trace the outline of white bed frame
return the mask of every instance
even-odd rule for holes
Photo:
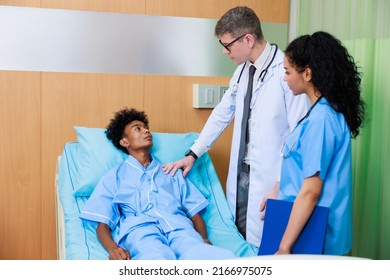
[[[65,260],[66,253],[65,240],[65,231],[64,214],[62,206],[60,200],[58,190],[58,169],[60,157],[58,157],[56,170],[55,181],[55,196],[56,218],[56,228],[57,250],[57,259],[60,260]]]

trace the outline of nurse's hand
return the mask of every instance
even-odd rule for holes
[[[280,249],[274,254],[277,255],[291,254],[291,251],[289,250],[284,250]]]
[[[183,177],[187,177],[186,176],[191,169],[195,160],[194,157],[193,157],[189,155],[175,162],[170,163],[163,165],[163,171],[167,174],[171,173],[171,174],[173,177],[178,169],[183,169]]]

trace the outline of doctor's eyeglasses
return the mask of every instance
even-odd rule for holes
[[[220,44],[229,52],[230,52],[229,46],[230,47],[236,42],[245,36],[247,34],[244,34],[240,36],[229,43],[225,44],[220,40],[219,41]]]

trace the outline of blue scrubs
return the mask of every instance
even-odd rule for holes
[[[318,172],[323,182],[322,192],[317,205],[330,207],[327,227],[324,254],[335,255],[342,255],[350,252],[352,245],[352,206],[351,197],[352,182],[351,159],[351,137],[349,128],[342,114],[334,111],[325,98],[321,98],[313,108],[308,117],[296,127],[287,140],[282,152],[283,158],[281,176],[279,199],[294,201],[301,188],[304,179],[313,176]]]
[[[161,164],[154,158],[149,166],[145,168],[133,157],[129,155],[127,159],[117,167],[109,171],[99,182],[80,215],[81,219],[92,222],[101,222],[107,224],[114,233],[113,237],[116,243],[130,252],[132,259],[222,259],[235,257],[230,251],[206,244],[199,233],[195,231],[192,221],[189,219],[206,207],[208,202],[196,187],[188,180],[183,178],[181,171],[173,176],[165,174],[162,170]],[[119,232],[114,230],[119,222]]]

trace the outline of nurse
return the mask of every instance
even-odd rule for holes
[[[190,170],[195,160],[209,150],[225,129],[229,125],[234,121],[233,137],[230,154],[230,161],[226,189],[227,200],[239,231],[248,242],[258,247],[262,236],[263,225],[261,207],[262,202],[267,196],[276,198],[277,194],[270,194],[273,187],[279,184],[279,180],[281,164],[280,150],[286,138],[295,126],[297,122],[307,111],[309,103],[305,95],[294,97],[283,79],[284,72],[283,65],[284,54],[274,44],[270,44],[263,36],[260,20],[251,8],[238,6],[228,11],[218,20],[215,29],[215,34],[222,46],[222,52],[238,65],[229,84],[229,88],[218,105],[214,109],[194,145],[189,149],[184,158],[164,166],[165,172],[174,174],[178,169],[182,168],[184,177]],[[244,102],[247,95],[251,96],[249,104],[249,119],[244,117]],[[255,67],[253,80],[248,87],[249,75],[249,69]],[[241,137],[247,135],[247,142],[240,141]],[[252,88],[248,93],[247,88]]]
[[[329,207],[329,214],[325,240],[324,254],[335,255],[342,255],[350,252],[352,245],[352,229],[351,180],[351,139],[356,137],[364,120],[364,105],[360,93],[360,86],[361,78],[353,59],[338,39],[325,32],[317,32],[312,35],[301,36],[290,43],[285,52],[284,64],[285,72],[285,79],[294,95],[307,94],[312,104],[310,110],[291,133],[282,149],[283,157],[280,186],[279,199],[294,201],[288,224],[280,244],[278,254],[290,254],[293,245],[316,205]]]

